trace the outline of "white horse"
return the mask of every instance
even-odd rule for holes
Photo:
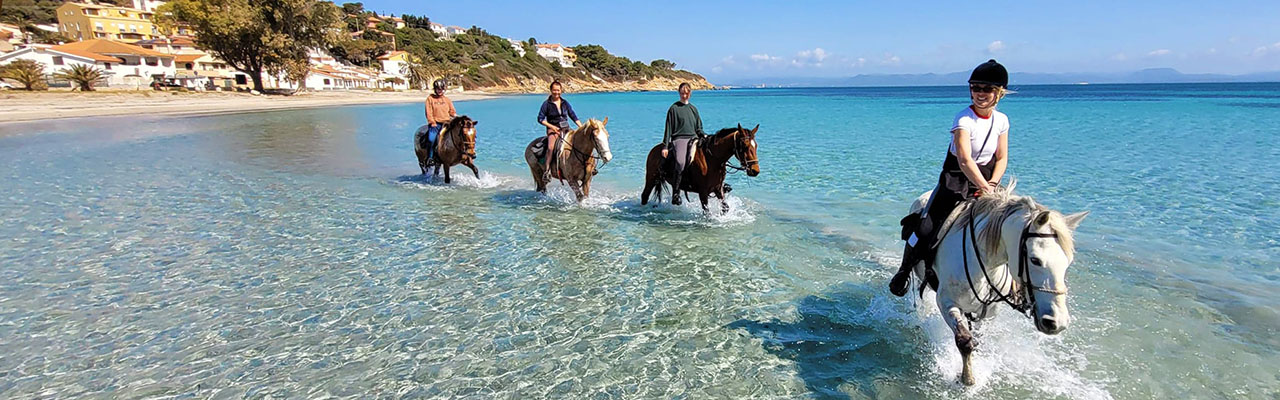
[[[1051,335],[1059,333],[1068,327],[1070,318],[1066,300],[1067,288],[1065,276],[1074,255],[1073,232],[1089,211],[1064,216],[1037,203],[1030,197],[1013,195],[1014,182],[1006,188],[1000,188],[979,198],[960,204],[940,228],[942,233],[934,266],[940,284],[936,291],[936,303],[942,316],[955,335],[955,343],[963,358],[962,381],[968,386],[976,383],[971,367],[972,353],[977,344],[969,323],[993,317],[997,307],[1003,302],[1033,318],[1035,326],[1040,332]],[[921,212],[931,193],[926,192],[912,204],[911,213]],[[912,270],[917,278],[924,277],[924,263],[920,262]]]

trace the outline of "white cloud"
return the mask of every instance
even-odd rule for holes
[[[820,63],[826,59],[829,55],[824,49],[820,48],[816,48],[812,50],[803,50],[797,53],[797,59],[802,60],[812,60]]]
[[[1278,42],[1268,46],[1262,46],[1257,48],[1253,51],[1252,55],[1256,57],[1261,57],[1273,52],[1280,52],[1280,42]]]
[[[1125,53],[1117,53],[1111,57],[1112,60],[1117,61],[1125,61],[1129,58],[1128,57]]]
[[[860,57],[853,62],[850,66],[855,67],[861,67],[865,65],[867,61],[866,58]]]
[[[901,57],[897,56],[890,53],[886,53],[884,57],[880,62],[883,65],[899,65],[901,62]]]
[[[710,70],[714,73],[720,73],[723,71],[723,67],[719,66],[715,66]]]
[[[1159,50],[1155,50],[1148,53],[1147,56],[1153,57],[1164,56],[1171,54],[1172,54],[1172,51],[1167,49],[1157,49]]]
[[[1215,48],[1211,48],[1207,50],[1207,53],[1211,55],[1216,54],[1217,54],[1218,50]]]
[[[753,61],[766,61],[777,60],[779,57],[770,56],[767,54],[754,54],[749,57]]]
[[[1005,49],[1005,44],[1001,40],[997,40],[990,43],[987,47],[987,52],[990,54],[994,54]]]

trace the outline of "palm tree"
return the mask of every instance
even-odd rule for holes
[[[71,68],[56,72],[55,77],[59,79],[64,79],[76,84],[83,91],[93,91],[93,85],[103,81],[105,77],[102,70],[95,67],[82,64],[75,64]]]
[[[0,66],[0,79],[9,79],[23,84],[28,91],[35,90],[42,90],[47,89],[45,81],[44,66],[36,61],[23,59],[24,60],[18,60],[6,65]]]

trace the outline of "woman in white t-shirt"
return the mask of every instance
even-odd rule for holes
[[[937,184],[916,229],[909,229],[915,223],[910,216],[902,222],[912,233],[908,238],[901,266],[890,282],[890,291],[900,297],[906,293],[911,269],[921,261],[925,261],[926,281],[936,289],[937,279],[932,269],[933,249],[938,228],[960,202],[980,196],[999,184],[1007,165],[1008,133],[1010,125],[1007,116],[994,108],[1007,92],[1008,78],[1007,70],[993,59],[976,67],[969,80],[972,104],[956,115],[951,128],[952,140]]]

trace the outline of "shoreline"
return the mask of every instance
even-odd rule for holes
[[[160,116],[184,116],[228,114],[351,105],[407,103],[424,101],[429,92],[423,91],[391,92],[344,91],[324,92],[311,92],[288,96],[217,92],[106,91],[88,92],[50,91],[28,92],[11,90],[0,92],[0,124],[9,124],[98,117],[113,117],[133,115]],[[478,91],[447,94],[454,101],[472,101],[510,96],[513,94],[496,94]]]

